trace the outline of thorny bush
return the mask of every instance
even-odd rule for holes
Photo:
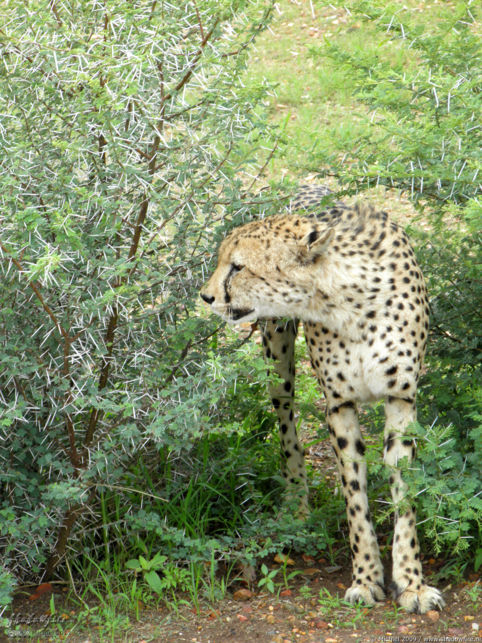
[[[199,287],[222,230],[241,220],[253,204],[242,198],[241,169],[248,191],[255,181],[257,169],[248,162],[261,137],[270,139],[256,108],[267,88],[241,83],[248,47],[269,17],[270,3],[259,0],[150,1],[122,3],[78,0],[70,3],[4,3],[2,14],[0,77],[0,229],[0,343],[0,511],[1,605],[8,604],[11,588],[17,581],[48,579],[75,554],[103,543],[96,537],[103,500],[109,492],[117,501],[117,538],[126,538],[132,521],[150,494],[166,506],[162,481],[157,474],[160,456],[173,459],[196,439],[215,430],[226,431],[219,413],[237,378],[228,348],[215,364],[207,352],[217,326],[197,309]],[[150,471],[152,487],[135,477]],[[246,373],[257,369],[246,362]]]

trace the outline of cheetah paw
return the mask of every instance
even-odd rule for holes
[[[420,589],[416,590],[408,590],[400,591],[396,585],[393,591],[396,600],[400,606],[404,607],[407,611],[416,613],[423,614],[431,610],[437,609],[442,610],[445,604],[441,592],[436,588],[426,585],[422,585]]]
[[[382,584],[368,582],[364,584],[354,584],[345,592],[345,601],[354,604],[358,602],[362,602],[368,605],[372,605],[377,601],[383,601],[385,598],[385,593]]]

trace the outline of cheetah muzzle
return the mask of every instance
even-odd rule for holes
[[[405,457],[410,461],[415,457],[415,445],[406,430],[416,419],[416,391],[427,339],[429,310],[424,280],[405,232],[389,219],[388,215],[365,205],[350,207],[339,204],[326,210],[315,207],[327,190],[322,187],[304,187],[296,199],[290,213],[251,222],[234,230],[221,244],[216,270],[202,289],[201,296],[214,312],[229,322],[260,320],[265,358],[279,379],[270,386],[271,399],[279,419],[283,466],[288,497],[300,497],[302,511],[307,509],[307,487],[303,450],[297,438],[294,414],[295,363],[294,348],[299,320],[303,325],[312,365],[327,402],[326,420],[346,502],[354,581],[344,597],[351,602],[363,601],[370,604],[385,598],[382,563],[368,505],[366,475],[365,446],[358,422],[357,403],[385,399],[384,461],[390,472],[389,480],[395,511],[392,586],[397,602],[409,611],[422,613],[445,605],[440,592],[424,583],[417,536],[415,510],[408,501],[406,486],[398,463]]]

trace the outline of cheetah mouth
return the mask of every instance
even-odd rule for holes
[[[228,311],[228,315],[230,320],[233,321],[239,321],[239,320],[249,316],[250,315],[255,311],[254,309],[250,309],[236,308],[237,309],[230,308]]]

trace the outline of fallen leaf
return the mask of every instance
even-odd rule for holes
[[[253,592],[245,588],[241,588],[234,592],[233,597],[234,600],[239,601],[246,601],[252,598],[253,596]]]
[[[280,592],[280,596],[285,597],[290,596],[292,595],[292,591],[289,589],[285,589]]]
[[[345,590],[346,588],[346,587],[343,583],[339,582],[338,584],[337,582],[337,587],[342,590]]]
[[[47,593],[51,593],[53,590],[53,586],[49,583],[41,583],[36,589],[34,593],[29,596],[29,600],[37,600],[43,595]]]
[[[314,626],[318,629],[328,629],[329,627],[328,623],[326,621],[322,620],[317,620],[314,622]]]
[[[295,565],[294,561],[285,554],[276,554],[273,561],[279,564],[285,564],[291,566]]]
[[[302,554],[302,558],[304,562],[308,564],[313,565],[315,561],[314,557],[304,554]]]
[[[438,621],[440,617],[440,613],[438,611],[434,610],[429,610],[426,614],[430,621],[435,622],[437,622]]]
[[[237,619],[242,622],[248,621],[249,620],[248,616],[241,614],[237,614]]]
[[[308,568],[299,570],[302,575],[308,576],[312,576],[316,575],[320,573],[320,570],[317,568],[311,567],[313,568]]]

